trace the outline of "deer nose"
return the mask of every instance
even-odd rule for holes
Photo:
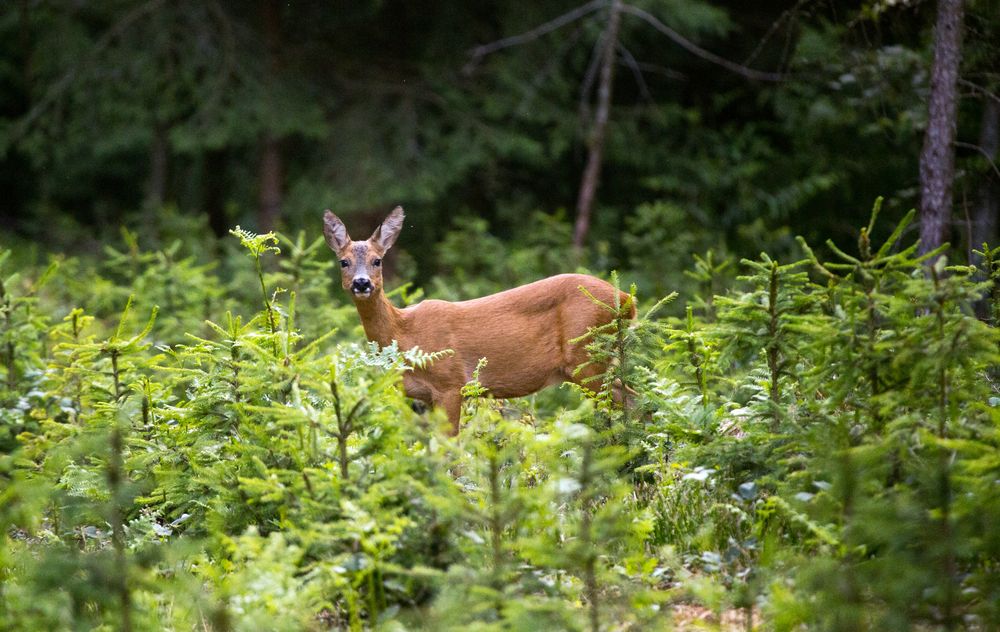
[[[362,293],[370,291],[374,288],[369,278],[360,277],[353,279],[352,284],[352,290],[357,293]]]

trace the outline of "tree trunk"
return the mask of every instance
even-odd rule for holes
[[[141,220],[144,225],[144,236],[154,244],[158,244],[160,239],[160,223],[158,219],[166,198],[169,172],[169,144],[166,126],[159,122],[155,122],[149,152],[149,172],[146,184],[146,191],[141,213]]]
[[[225,201],[225,174],[227,158],[225,148],[207,150],[203,158],[202,191],[202,199],[203,211],[207,214],[209,225],[216,237],[222,237],[226,235],[229,229],[229,220],[226,214]]]
[[[957,84],[961,54],[963,23],[963,0],[939,0],[934,36],[934,58],[932,64],[928,121],[919,166],[921,192],[920,211],[920,238],[919,253],[924,254],[949,241],[954,170],[954,143],[956,134]]]
[[[169,173],[169,151],[168,130],[163,124],[157,123],[154,127],[153,136],[150,151],[150,169],[145,202],[147,210],[152,211],[158,210],[165,203],[167,184]]]
[[[258,217],[258,230],[263,233],[273,230],[280,219],[282,211],[284,170],[281,138],[273,133],[271,121],[266,120],[260,143]],[[260,0],[260,9],[263,33],[267,56],[265,81],[266,95],[274,94],[277,89],[276,80],[280,73],[282,41],[281,7],[279,0]],[[271,118],[275,115],[276,106],[270,103],[266,117]]]
[[[274,229],[281,216],[283,173],[283,161],[280,140],[267,133],[261,141],[261,153],[259,165],[259,193],[258,230],[263,233]]]
[[[608,21],[603,38],[604,43],[598,90],[598,101],[588,145],[588,158],[582,178],[578,197],[573,238],[573,245],[577,252],[581,251],[588,235],[593,206],[601,172],[607,127],[610,113],[611,97],[613,88],[615,61],[622,5],[620,0],[612,0],[609,10]]]
[[[985,242],[994,248],[998,246],[997,239],[998,215],[1000,215],[1000,179],[992,168],[987,168],[979,187],[978,194],[972,217],[970,248],[981,248]],[[980,131],[979,145],[988,159],[995,162],[1000,156],[1000,103],[993,99],[985,98]]]

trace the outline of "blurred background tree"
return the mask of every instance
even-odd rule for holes
[[[357,224],[372,223],[396,202],[406,205],[411,221],[401,243],[413,268],[405,276],[423,283],[453,259],[432,247],[476,215],[488,233],[515,248],[538,243],[535,233],[575,221],[587,202],[587,229],[574,231],[587,267],[631,269],[649,291],[683,284],[674,261],[689,265],[694,249],[753,256],[764,248],[776,256],[793,248],[792,236],[845,238],[866,221],[857,210],[884,194],[886,212],[897,216],[920,203],[919,157],[927,122],[936,3],[923,0],[739,2],[731,0],[602,2],[467,3],[445,0],[419,4],[385,0],[329,4],[176,0],[17,0],[0,7],[0,208],[6,237],[43,243],[53,250],[86,250],[121,224],[141,226],[143,239],[166,240],[176,217],[189,218],[220,235],[237,223],[259,230],[318,230],[319,212],[328,206]],[[965,252],[996,236],[999,54],[998,0],[967,0],[958,91],[952,233]],[[648,236],[668,232],[659,257]]]

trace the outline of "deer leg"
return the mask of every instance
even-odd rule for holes
[[[612,397],[615,402],[620,405],[624,405],[627,403],[631,408],[638,394],[634,389],[623,383],[620,379],[616,378],[612,387]]]
[[[460,390],[435,393],[434,400],[434,406],[443,408],[451,425],[450,436],[456,436],[459,431],[459,427],[462,398]]]
[[[579,365],[570,366],[566,373],[566,379],[591,391],[597,392],[601,390],[601,377],[607,368],[603,365],[595,363],[590,363],[577,369]],[[586,362],[585,356],[581,362]]]
[[[594,392],[601,390],[604,374],[609,368],[605,365],[593,363],[584,367],[574,375],[570,372],[569,380]],[[631,407],[638,395],[636,391],[622,382],[619,378],[615,378],[611,386],[611,393],[613,401],[618,405]]]

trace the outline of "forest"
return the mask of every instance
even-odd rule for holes
[[[10,0],[0,4],[0,630],[567,630],[872,631],[1000,629],[1000,121],[1000,0],[549,0],[289,2],[270,0]],[[425,319],[417,333],[373,326],[368,296],[413,313],[487,296],[565,273],[566,293],[535,292],[458,333],[454,321]],[[550,335],[584,354],[581,363],[501,399],[494,384],[552,359],[522,332]],[[412,385],[461,360],[469,369],[451,391],[457,415]],[[467,357],[477,348],[504,348],[508,357]],[[565,313],[585,328],[566,333]]]

